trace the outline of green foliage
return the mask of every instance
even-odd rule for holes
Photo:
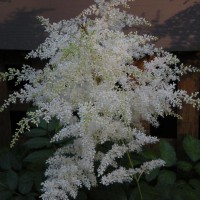
[[[40,150],[33,152],[27,156],[24,160],[26,162],[36,163],[40,163],[41,161],[45,161],[47,159],[52,155],[53,151],[53,149],[50,149],[46,150]]]
[[[0,200],[34,200],[38,199],[41,194],[41,182],[44,181],[45,161],[51,156],[54,151],[56,147],[51,145],[50,140],[51,137],[55,132],[58,127],[58,123],[57,120],[53,120],[48,124],[42,119],[38,127],[33,127],[30,131],[25,134],[25,141],[20,145],[16,146],[12,149],[1,149],[0,152]]]
[[[26,138],[24,143],[11,149],[0,149],[0,200],[37,200],[41,194],[41,182],[44,181],[45,162],[47,158],[51,156],[54,151],[60,145],[54,146],[50,143],[50,137],[60,128],[57,120],[52,120],[48,125],[43,119],[38,127],[33,127],[30,131],[25,134]],[[178,160],[175,149],[171,144],[164,140],[161,140],[157,150],[145,149],[138,158],[133,154],[135,164],[140,164],[141,161],[148,161],[159,157],[166,161],[166,167],[159,169],[155,169],[148,174],[145,174],[141,177],[140,186],[143,196],[143,200],[199,200],[200,192],[200,141],[190,136],[186,136],[183,141],[183,148],[187,157],[183,160]],[[81,190],[78,195],[76,200],[140,200],[140,195],[135,182],[123,184],[114,184],[108,187],[100,186],[89,191]],[[64,142],[67,143],[71,143],[71,139]],[[127,162],[126,158],[124,162]]]
[[[88,196],[90,200],[127,200],[127,196],[122,186],[122,185],[117,184],[113,184],[113,185],[105,187],[105,186],[100,187],[93,189],[89,192]]]
[[[159,144],[160,146],[160,158],[164,160],[166,162],[166,166],[168,167],[172,167],[171,166],[175,165],[176,161],[176,153],[174,149],[167,141],[163,140],[161,140]]]
[[[194,168],[197,174],[200,175],[200,162],[196,164]]]
[[[187,172],[191,171],[193,166],[192,167],[192,163],[185,161],[177,161],[177,168],[183,171],[183,172]]]
[[[159,173],[160,169],[158,168],[155,169],[150,172],[150,173],[145,175],[145,178],[147,182],[148,182],[152,181],[156,179]]]
[[[160,155],[161,158],[166,161],[166,166],[162,169],[153,170],[150,174],[145,176],[146,184],[149,186],[153,187],[152,191],[149,195],[149,199],[159,200],[199,200],[200,194],[200,152],[200,141],[197,139],[190,136],[186,136],[183,141],[182,145],[186,156],[184,160],[177,160],[176,152],[173,146],[169,143],[167,141],[161,140],[159,147]],[[146,190],[143,190],[143,194],[147,192]],[[139,197],[134,199],[139,200]],[[156,153],[153,154],[157,155]],[[157,196],[156,198],[155,193]]]
[[[172,171],[168,170],[161,170],[159,174],[158,175],[158,184],[163,185],[164,187],[169,185],[173,185],[175,183],[176,179],[176,173]]]
[[[200,141],[198,140],[197,140],[191,136],[186,136],[183,142],[183,147],[186,153],[191,160],[195,162],[199,160],[200,160]]]
[[[42,137],[38,137],[36,138],[32,138],[27,141],[24,145],[28,146],[31,150],[32,147],[32,149],[36,149],[45,147],[49,147],[50,145],[50,139],[48,138]]]

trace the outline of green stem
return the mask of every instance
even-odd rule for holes
[[[140,196],[140,199],[143,200],[143,198],[140,185],[136,175],[134,175],[134,178],[136,182]]]
[[[133,179],[135,179],[138,190],[139,191],[140,199],[143,200],[143,196],[141,190],[141,188],[139,182],[140,177],[139,175],[139,179],[136,174],[132,176],[135,178]],[[127,155],[131,168],[134,168],[134,165],[129,152],[127,150]],[[124,144],[123,140],[122,143]]]
[[[143,200],[143,198],[140,185],[139,183],[139,179],[138,179],[136,174],[133,176],[136,182],[140,196],[140,199]],[[132,169],[133,167],[134,169],[134,165],[132,160],[130,156],[130,154],[131,153],[127,152],[127,156],[130,164]]]

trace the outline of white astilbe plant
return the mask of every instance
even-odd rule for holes
[[[48,20],[40,17],[41,21],[49,35],[43,44],[27,55],[27,58],[35,58],[46,59],[47,63],[44,69],[36,70],[29,66],[24,66],[21,71],[12,69],[1,75],[3,80],[17,78],[17,83],[23,80],[27,82],[21,90],[10,95],[0,109],[3,110],[18,99],[22,102],[31,102],[38,108],[33,112],[28,112],[28,117],[19,122],[19,127],[13,140],[12,146],[17,139],[20,133],[29,128],[30,123],[38,124],[41,118],[48,122],[53,118],[58,118],[61,128],[53,137],[51,142],[59,142],[72,137],[74,142],[58,149],[52,157],[47,160],[48,166],[45,174],[47,179],[43,184],[43,193],[41,197],[44,200],[63,200],[71,197],[76,198],[79,188],[84,187],[89,189],[100,184],[108,185],[114,183],[130,182],[153,169],[164,165],[164,161],[159,159],[146,162],[135,167],[130,154],[141,152],[144,145],[156,143],[158,139],[145,134],[144,121],[158,127],[158,116],[172,115],[178,116],[173,112],[174,108],[182,108],[183,101],[198,108],[200,103],[196,93],[188,95],[186,91],[176,89],[174,82],[179,81],[180,76],[188,72],[196,72],[196,68],[181,66],[177,57],[161,49],[155,47],[152,43],[156,38],[148,35],[140,35],[136,32],[124,33],[123,28],[127,26],[150,25],[145,19],[134,16],[122,10],[123,6],[127,9],[129,0],[95,0],[95,4],[91,6],[74,19],[51,24]],[[117,161],[126,156],[130,167],[119,165]],[[136,63],[144,57],[143,66],[139,67]],[[100,147],[109,144],[107,149]]]

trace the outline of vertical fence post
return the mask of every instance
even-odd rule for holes
[[[178,121],[178,135],[180,138],[185,135],[188,134],[198,138],[199,130],[199,111],[196,110],[198,109],[191,107],[193,106],[189,105],[184,104],[182,109],[179,112],[179,113],[183,119],[179,120]],[[184,79],[180,81],[179,88],[180,88],[187,91],[190,95],[193,92],[199,91],[199,79],[198,74],[189,74],[182,78]]]
[[[180,120],[178,120],[177,133],[177,145],[176,143],[177,151],[177,155],[180,159],[181,158],[185,156],[183,152],[182,143],[184,136],[189,135],[190,135],[197,138],[199,137],[199,111],[195,108],[194,108],[190,105],[184,104],[182,109],[178,111],[178,114],[183,118]],[[180,89],[185,90],[190,94],[193,92],[195,92],[199,91],[199,74],[194,74],[189,74],[184,76],[178,86]]]

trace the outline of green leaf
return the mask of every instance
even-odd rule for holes
[[[182,192],[183,200],[199,200],[199,196],[197,192],[188,184],[187,184],[182,188]]]
[[[20,171],[22,167],[22,163],[21,158],[19,154],[19,153],[11,153],[10,160],[12,168],[13,169],[19,171]],[[14,152],[14,150],[12,151]]]
[[[130,196],[129,196],[128,200],[139,200],[140,199],[139,190],[138,192],[137,188],[134,188],[131,192]]]
[[[150,173],[145,175],[145,178],[147,182],[149,182],[153,180],[158,176],[160,169],[158,168],[155,169],[150,172]]]
[[[197,197],[200,197],[200,180],[198,179],[191,179],[189,182],[190,186],[193,188],[195,193]]]
[[[35,173],[31,171],[26,171],[19,177],[19,181],[24,182],[34,181],[33,180],[33,179],[35,175]]]
[[[45,169],[45,164],[43,160],[39,161],[41,162],[29,162],[27,166],[27,170],[34,171],[38,171],[39,170],[44,171]]]
[[[14,191],[17,187],[18,181],[18,177],[17,173],[11,170],[7,172],[6,179],[6,183],[10,189]]]
[[[41,193],[37,194],[39,193],[35,193],[31,192],[33,193],[29,193],[24,196],[25,198],[25,200],[36,200],[41,199],[39,197]],[[41,191],[40,190],[40,192],[41,192]]]
[[[159,195],[159,191],[156,188],[151,186],[144,182],[141,182],[140,185],[141,192],[142,194],[143,200],[155,200],[159,199],[160,193]],[[130,195],[128,200],[141,200],[140,194],[138,188],[134,188],[136,189],[133,189]]]
[[[161,159],[162,159],[166,162],[166,166],[168,167],[172,166],[176,164],[176,153],[174,149],[171,144],[170,144],[166,141],[165,140],[161,140],[159,144],[160,146],[160,152],[161,156],[160,154]]]
[[[197,163],[194,168],[198,175],[200,175],[200,163]]]
[[[39,163],[37,162],[41,163],[45,163],[46,160],[51,156],[52,156],[52,155],[54,151],[52,149],[49,149],[45,150],[39,150],[32,153],[27,156],[24,160],[26,162]]]
[[[162,170],[159,172],[158,179],[158,184],[165,185],[171,185],[175,183],[176,179],[176,174],[172,171],[166,170]]]
[[[40,172],[35,172],[34,181],[35,187],[39,193],[40,191],[41,193],[41,184],[43,180],[44,176],[44,172],[38,171]]]
[[[55,118],[51,119],[49,123],[47,125],[47,129],[50,131],[57,131],[59,129],[60,125],[59,124],[59,120]]]
[[[177,167],[182,170],[182,171],[187,172],[191,171],[193,166],[192,165],[191,163],[184,161],[178,161],[177,163]]]
[[[192,179],[188,181],[190,182],[189,183],[192,187],[200,192],[200,180],[198,179]]]
[[[40,124],[39,122],[38,127],[42,128],[43,129],[48,130],[48,124],[44,119],[40,118]]]
[[[161,183],[158,182],[156,186],[153,187],[155,187],[159,197],[158,198],[154,198],[153,200],[157,199],[162,200],[172,200],[173,198],[172,199],[173,193],[172,195],[172,190],[174,186],[174,185],[167,184]]]
[[[22,194],[26,194],[30,192],[32,188],[33,184],[33,182],[20,182],[18,188],[19,192]]]
[[[4,190],[9,189],[7,183],[6,184],[7,178],[7,171],[3,171],[5,172],[1,172],[0,175],[0,184],[1,190]]]
[[[44,119],[40,119],[40,122],[38,126],[39,127],[47,131],[51,132],[56,130],[57,128],[58,130],[59,124],[59,120],[55,119],[57,118],[52,118],[49,122],[48,124]]]
[[[185,137],[183,141],[183,147],[186,153],[190,159],[194,162],[198,161],[200,158],[200,141],[197,139],[189,135]]]
[[[0,194],[0,199],[3,200],[7,200],[13,195],[12,192],[13,191],[6,190],[5,191],[1,191]]]
[[[35,149],[44,147],[48,147],[52,144],[50,144],[50,139],[48,138],[42,137],[39,137],[35,138],[29,139],[27,142],[26,141],[24,145],[31,149]]]
[[[41,128],[34,128],[29,131],[25,132],[25,136],[26,135],[29,137],[36,137],[43,136],[47,135],[47,130],[45,130]]]
[[[172,191],[170,192],[174,192],[173,193],[172,197],[173,195],[172,200],[184,200],[182,189],[176,188]]]
[[[122,186],[118,185],[111,185],[113,186],[101,187],[95,188],[90,192],[89,193],[89,199],[94,200],[127,200],[127,198],[126,194],[123,189]]]
[[[20,176],[19,181],[18,189],[22,194],[26,194],[30,192],[33,185],[33,176],[34,176],[33,172],[27,171],[25,173]]]
[[[156,155],[155,151],[151,151],[148,149],[143,151],[141,152],[143,153],[141,153],[143,157],[147,160],[152,160],[157,158],[159,156],[157,155]]]
[[[10,151],[7,149],[3,149],[2,151],[1,149],[0,156],[0,168],[4,170],[10,170],[11,168],[11,158]]]

